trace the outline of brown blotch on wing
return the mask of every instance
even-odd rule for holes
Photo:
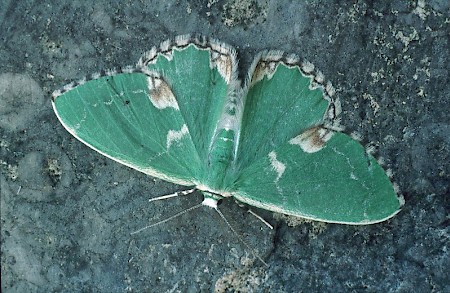
[[[155,107],[159,109],[163,109],[169,107],[179,110],[178,104],[176,99],[169,85],[163,80],[161,78],[148,76],[148,87],[150,98],[150,100]]]
[[[305,131],[299,135],[290,140],[288,143],[298,145],[302,148],[302,150],[308,153],[313,153],[319,151],[324,147],[326,143],[333,135],[333,131],[325,128],[321,126],[317,126],[309,129]]]

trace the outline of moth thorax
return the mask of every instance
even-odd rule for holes
[[[220,129],[217,133],[210,151],[209,160],[211,165],[218,163],[227,163],[231,161],[233,153],[235,140],[235,131],[230,129]]]

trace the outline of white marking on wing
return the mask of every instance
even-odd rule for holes
[[[278,161],[276,157],[276,153],[273,151],[268,154],[268,158],[269,157],[273,170],[274,169],[277,174],[277,177],[275,181],[276,182],[280,179],[285,171],[286,167],[282,162]]]
[[[167,134],[167,141],[166,146],[167,150],[170,148],[173,143],[181,140],[184,135],[189,134],[189,131],[185,123],[179,131],[173,130],[169,130]]]

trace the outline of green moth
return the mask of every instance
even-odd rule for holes
[[[230,196],[245,204],[272,211],[319,221],[348,224],[369,224],[383,221],[398,213],[404,201],[390,178],[392,172],[386,172],[373,156],[353,136],[343,133],[339,125],[340,103],[334,96],[334,88],[313,65],[295,56],[278,51],[264,51],[256,56],[242,85],[238,78],[238,64],[235,50],[229,45],[203,37],[180,36],[171,41],[167,41],[143,55],[135,67],[93,76],[90,80],[70,84],[53,94],[53,109],[64,127],[74,136],[89,147],[118,162],[152,176],[181,185],[193,187],[204,194],[204,205],[217,208],[217,201]]]

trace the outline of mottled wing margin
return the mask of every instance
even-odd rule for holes
[[[333,99],[334,89],[330,83],[325,82],[322,74],[316,70],[312,64],[293,55],[288,55],[278,51],[266,51],[259,54],[255,59],[249,72],[244,91],[245,103],[239,140],[235,170],[238,172],[250,166],[254,161],[266,156],[269,150],[287,142],[291,138],[314,126],[321,125],[326,125],[331,128],[339,128],[338,117],[341,110],[339,101]]]
[[[133,69],[129,68],[122,72],[108,71],[105,76],[94,75],[92,80],[83,80],[75,84],[70,84],[53,94],[53,108],[64,127],[73,135],[82,142],[102,154],[118,162],[145,173],[171,182],[183,185],[195,185],[195,179],[201,168],[200,161],[185,121],[179,109],[178,103],[169,86],[159,74],[143,69]]]
[[[217,129],[222,112],[237,102],[235,92],[240,85],[237,79],[237,63],[235,50],[228,45],[202,37],[180,36],[171,41],[166,41],[158,48],[154,48],[143,55],[138,65],[160,73],[170,86],[177,99],[180,111],[187,125],[198,154],[203,164],[207,165],[208,156],[213,139]]]

